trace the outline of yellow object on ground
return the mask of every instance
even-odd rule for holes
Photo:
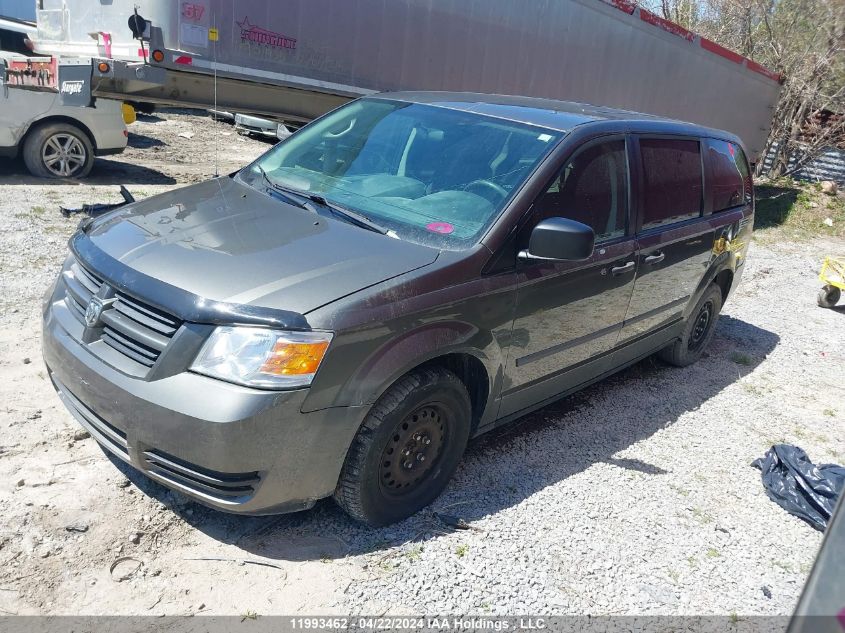
[[[136,120],[136,113],[134,108],[130,104],[122,103],[122,113],[124,122],[128,125],[134,123]]]
[[[819,277],[822,282],[838,288],[845,291],[845,258],[840,258],[829,256],[825,258]]]
[[[827,256],[824,261],[818,278],[826,285],[820,291],[818,295],[818,303],[821,307],[830,308],[834,307],[841,296],[841,291],[845,289],[845,258],[839,257]]]

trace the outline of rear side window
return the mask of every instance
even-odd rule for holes
[[[640,139],[640,145],[644,175],[643,216],[642,228],[647,229],[661,226],[700,216],[702,208],[702,172],[699,142],[694,140],[666,139],[645,139]]]
[[[707,156],[710,172],[708,183],[713,202],[713,211],[718,212],[751,202],[751,182],[749,168],[741,148],[735,144],[725,141],[710,138],[707,142]]]

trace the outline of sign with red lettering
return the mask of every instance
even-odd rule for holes
[[[206,9],[205,5],[194,2],[183,2],[181,6],[181,14],[184,19],[190,21],[197,22],[201,22]]]
[[[235,23],[240,27],[240,34],[242,42],[249,42],[270,47],[288,49],[295,49],[297,40],[282,34],[268,30],[256,25],[251,24],[247,16],[240,22]]]

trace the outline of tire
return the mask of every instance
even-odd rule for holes
[[[839,288],[831,285],[825,285],[819,292],[817,298],[817,302],[820,307],[827,308],[833,308],[837,303],[841,296],[841,292]]]
[[[667,363],[679,367],[683,367],[693,364],[700,358],[713,336],[722,305],[722,296],[721,289],[715,284],[711,283],[706,289],[687,319],[682,335],[677,341],[658,352],[658,356]]]
[[[456,470],[468,441],[471,423],[471,403],[466,388],[454,373],[442,368],[434,367],[414,370],[402,377],[383,394],[371,409],[354,439],[346,458],[334,496],[335,501],[354,519],[372,526],[382,526],[405,519],[431,503],[440,495]]]
[[[93,166],[94,152],[91,141],[85,132],[72,124],[61,122],[43,124],[30,131],[24,143],[22,152],[25,164],[32,175],[42,178],[83,178],[89,174]]]

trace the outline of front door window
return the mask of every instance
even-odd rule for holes
[[[543,217],[559,216],[578,221],[593,228],[598,243],[625,235],[628,203],[627,159],[624,139],[619,139],[589,146],[572,157],[548,189],[538,200],[535,206],[542,210]]]
[[[561,217],[578,221],[594,228],[598,242],[592,256],[584,261],[521,261],[518,271],[517,304],[501,413],[507,415],[560,392],[583,380],[583,375],[598,373],[610,362],[609,350],[616,344],[631,296],[636,268],[636,241],[628,232],[628,168],[625,139],[618,138],[589,143],[565,162],[557,176],[534,204],[531,219],[521,237],[521,248],[526,248],[531,229],[543,218]]]

